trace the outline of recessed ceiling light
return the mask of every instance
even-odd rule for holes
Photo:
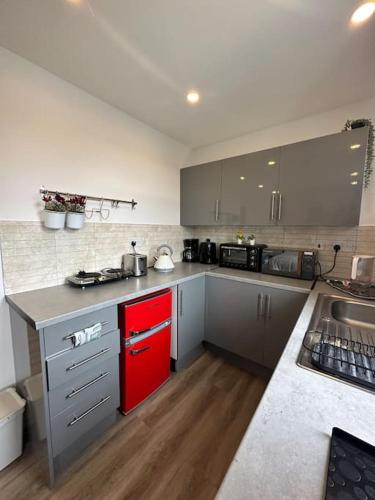
[[[199,100],[200,98],[199,94],[195,91],[190,91],[186,96],[187,101],[192,104],[196,104]]]
[[[77,5],[81,3],[81,0],[66,0],[67,2],[68,3]]]
[[[353,181],[352,180],[351,185],[357,185],[358,183],[358,181]]]
[[[357,149],[358,149],[362,146],[359,144],[352,144],[350,147],[350,149],[354,150]]]
[[[268,165],[271,166],[275,165],[276,163],[276,161],[272,160],[270,161],[268,161]]]
[[[359,175],[360,174],[356,171],[353,172],[352,173],[351,171],[350,176],[355,177]]]
[[[260,185],[259,183],[258,188],[263,188],[264,187],[261,183]]]
[[[359,6],[354,12],[351,18],[351,22],[354,24],[358,24],[363,22],[370,18],[373,13],[375,12],[375,2],[366,2]]]
[[[245,178],[246,177],[242,176],[240,178],[241,181],[245,180]]]

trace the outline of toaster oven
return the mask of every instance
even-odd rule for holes
[[[240,269],[257,272],[260,272],[261,268],[261,259],[262,251],[267,245],[255,245],[231,243],[220,244],[220,254],[219,265],[223,267],[235,268]]]

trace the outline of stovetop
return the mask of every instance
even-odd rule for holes
[[[68,283],[73,286],[84,288],[87,286],[93,286],[115,281],[126,279],[133,276],[133,272],[125,270],[121,268],[106,268],[98,272],[87,272],[81,269],[77,274],[70,276],[66,279]]]

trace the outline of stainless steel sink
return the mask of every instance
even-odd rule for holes
[[[318,298],[297,362],[300,366],[343,381],[375,393],[375,303],[369,304],[359,300],[346,299],[339,296],[322,294]]]
[[[336,300],[331,303],[331,315],[336,320],[353,327],[375,330],[375,305],[365,304],[343,299],[344,300]]]

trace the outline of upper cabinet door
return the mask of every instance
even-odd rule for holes
[[[289,145],[281,148],[280,192],[278,203],[278,214],[279,224],[289,225],[356,226],[359,222],[362,193],[363,174],[368,134],[368,128],[362,128]]]
[[[272,225],[276,223],[277,215],[277,192],[279,183],[280,155],[280,147],[272,149],[243,155],[223,160],[222,192],[221,215],[223,223],[227,225]]]
[[[216,161],[183,169],[180,172],[180,182],[181,208],[180,219],[182,225],[217,225],[221,224],[221,209],[220,202],[222,161]]]

